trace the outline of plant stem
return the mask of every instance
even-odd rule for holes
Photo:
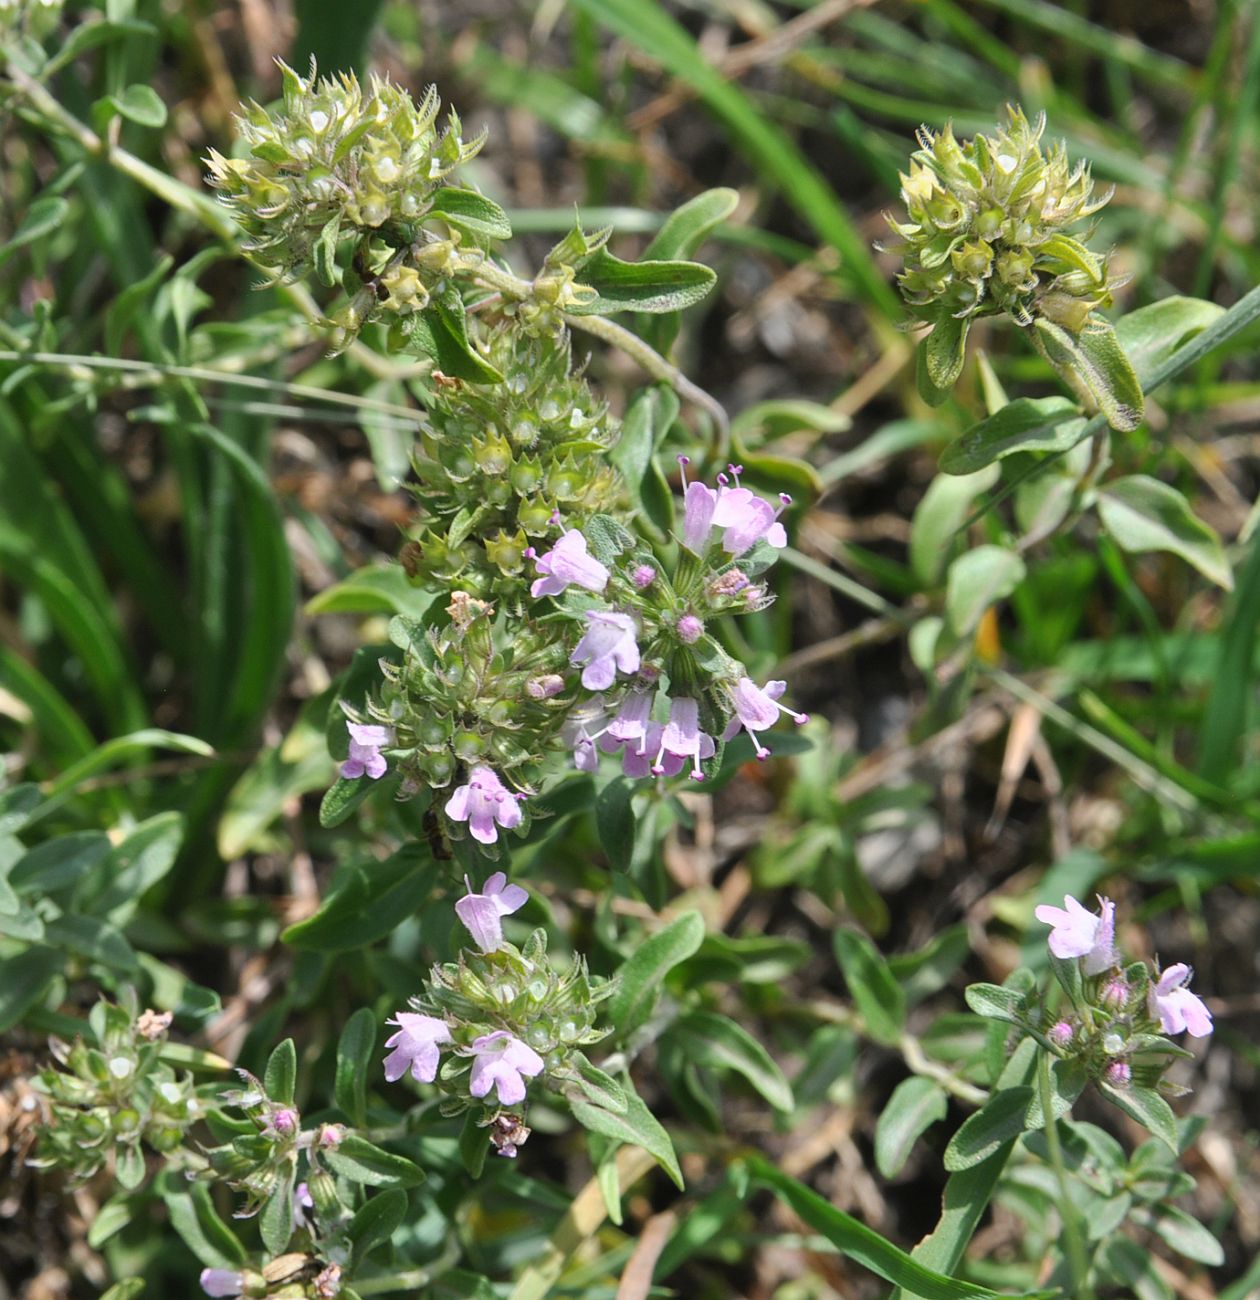
[[[1073,1283],[1071,1293],[1078,1300],[1093,1300],[1094,1294],[1088,1280],[1089,1264],[1082,1227],[1075,1204],[1070,1198],[1068,1173],[1064,1163],[1062,1148],[1053,1109],[1053,1093],[1051,1077],[1051,1055],[1044,1050],[1038,1052],[1038,1081],[1050,1164],[1056,1175],[1060,1192],[1060,1214],[1062,1221],[1065,1252]]]

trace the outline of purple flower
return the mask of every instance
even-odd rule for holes
[[[214,1297],[233,1297],[242,1295],[243,1279],[241,1272],[218,1268],[204,1268],[199,1277],[201,1289],[208,1295]]]
[[[771,728],[778,720],[780,713],[790,716],[798,726],[810,721],[808,715],[796,712],[776,702],[786,689],[786,682],[779,680],[768,681],[764,688],[758,688],[752,680],[746,676],[740,678],[728,691],[735,713],[723,734],[723,740],[728,741],[734,738],[741,727],[747,731],[754,744],[757,759],[765,759],[772,752],[760,743],[755,732]]]
[[[617,741],[635,745],[637,752],[642,753],[646,747],[646,735],[651,724],[650,719],[653,697],[648,691],[632,691],[625,698],[619,711],[607,728],[608,735]]]
[[[450,1032],[444,1020],[428,1015],[401,1012],[385,1023],[399,1025],[399,1031],[386,1040],[385,1047],[394,1049],[384,1062],[385,1078],[390,1082],[398,1081],[408,1070],[418,1082],[433,1082],[436,1076],[440,1054],[440,1045],[451,1042]]]
[[[303,1229],[308,1226],[308,1219],[305,1210],[314,1208],[314,1201],[307,1182],[300,1182],[294,1187],[292,1199],[293,1211],[293,1221],[296,1228]]]
[[[1213,1032],[1213,1022],[1211,1013],[1201,999],[1186,988],[1192,975],[1191,969],[1183,963],[1177,963],[1163,971],[1157,983],[1151,986],[1148,995],[1148,1006],[1151,1017],[1159,1020],[1164,1033],[1179,1033],[1185,1030],[1195,1037],[1205,1037]]]
[[[689,697],[678,697],[671,701],[669,720],[662,729],[657,756],[651,770],[656,775],[669,774],[663,760],[667,753],[681,759],[692,758],[692,780],[704,780],[701,760],[714,756],[716,748],[713,738],[700,729],[698,702]]]
[[[374,780],[383,776],[387,769],[387,762],[379,752],[382,747],[392,743],[392,736],[389,728],[379,725],[366,725],[347,721],[347,727],[350,737],[348,758],[340,767],[342,778],[355,779],[365,774]]]
[[[1086,975],[1096,975],[1118,964],[1118,956],[1114,944],[1114,904],[1111,900],[1100,897],[1100,916],[1089,912],[1072,896],[1064,896],[1065,910],[1044,904],[1034,909],[1036,919],[1053,927],[1048,942],[1052,954],[1061,959],[1084,958],[1083,970]]]
[[[1106,1081],[1112,1086],[1122,1088],[1128,1086],[1132,1078],[1132,1071],[1130,1065],[1126,1062],[1117,1060],[1112,1062],[1106,1067],[1105,1074]]]
[[[505,872],[496,872],[488,878],[480,894],[474,892],[466,876],[465,883],[469,893],[455,903],[455,911],[482,953],[489,953],[500,949],[503,940],[501,918],[516,912],[528,899],[527,891],[519,885],[508,885]]]
[[[574,584],[595,592],[603,592],[609,578],[609,570],[596,559],[588,554],[588,542],[579,530],[570,530],[562,535],[551,551],[535,559],[537,570],[543,576],[535,580],[531,587],[531,596],[558,595],[565,591],[569,585]]]
[[[611,686],[618,670],[627,675],[636,672],[640,665],[640,654],[636,639],[636,626],[630,615],[608,611],[586,611],[585,616],[588,623],[588,629],[572,653],[571,662],[576,665],[585,664],[581,679],[583,686],[591,690],[604,690]]]
[[[474,1057],[469,1086],[470,1095],[480,1098],[485,1097],[493,1086],[497,1091],[499,1103],[503,1105],[514,1105],[520,1103],[526,1095],[525,1077],[536,1077],[544,1068],[544,1060],[528,1046],[505,1031],[500,1030],[477,1038],[471,1045]]]
[[[652,585],[658,576],[657,571],[651,564],[640,564],[632,572],[631,579],[634,586],[640,590],[644,590]]]
[[[676,632],[680,640],[685,644],[693,644],[700,639],[704,631],[704,624],[696,615],[688,613],[681,616],[676,622]]]
[[[718,476],[718,488],[714,490],[696,481],[685,483],[683,545],[697,555],[703,554],[709,543],[711,530],[716,527],[723,529],[722,547],[729,554],[737,557],[763,538],[772,546],[781,548],[787,545],[786,532],[777,519],[792,499],[781,493],[779,510],[739,483],[740,466],[731,465],[727,468],[736,485],[732,487],[726,473]],[[678,457],[681,465],[689,463],[687,457]]]
[[[560,732],[561,740],[573,750],[575,767],[580,771],[593,772],[598,769],[598,755],[595,744],[607,729],[604,725],[608,711],[601,695],[574,706]]]
[[[447,802],[444,811],[453,821],[467,821],[472,837],[483,844],[495,843],[498,837],[496,825],[509,829],[518,825],[523,818],[516,798],[503,784],[495,772],[484,764],[471,768],[468,783],[457,788]]]
[[[275,1109],[270,1116],[269,1127],[272,1133],[277,1136],[288,1136],[297,1131],[300,1121],[299,1113],[294,1108],[281,1106]]]

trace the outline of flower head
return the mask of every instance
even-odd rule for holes
[[[505,872],[496,872],[486,880],[482,893],[474,892],[466,876],[465,883],[469,892],[455,903],[455,910],[460,920],[469,931],[479,950],[484,953],[496,951],[503,945],[501,918],[516,912],[528,899],[528,892],[519,885],[508,884]]]
[[[1036,919],[1053,927],[1048,942],[1052,954],[1061,959],[1084,958],[1083,968],[1085,975],[1096,975],[1118,964],[1118,956],[1114,944],[1114,902],[1100,897],[1100,915],[1089,912],[1072,896],[1064,896],[1065,910],[1044,904],[1034,909]]]
[[[1151,986],[1148,995],[1148,1008],[1153,1019],[1158,1019],[1165,1034],[1187,1031],[1194,1037],[1205,1037],[1213,1032],[1213,1022],[1211,1013],[1201,999],[1187,988],[1192,975],[1191,969],[1183,963],[1177,963],[1163,971],[1156,983]]]
[[[385,1078],[390,1082],[398,1081],[408,1070],[418,1082],[433,1082],[436,1076],[440,1054],[440,1045],[451,1042],[451,1034],[444,1020],[437,1017],[415,1013],[401,1012],[386,1023],[399,1025],[399,1031],[386,1040],[385,1047],[394,1049],[384,1062]]]
[[[1106,1081],[1114,1087],[1122,1088],[1128,1086],[1132,1079],[1132,1068],[1126,1061],[1117,1060],[1112,1062],[1106,1067],[1105,1074]]]
[[[1047,1030],[1047,1037],[1051,1043],[1060,1048],[1066,1047],[1073,1040],[1075,1030],[1069,1021],[1059,1020]]]
[[[577,585],[594,592],[603,592],[610,576],[607,568],[588,553],[588,544],[584,535],[575,529],[564,533],[551,550],[535,559],[536,568],[542,576],[534,581],[530,590],[532,597],[561,594],[570,585]]]
[[[526,1095],[525,1077],[536,1077],[544,1068],[544,1060],[527,1045],[505,1031],[500,1030],[477,1038],[471,1046],[474,1057],[469,1086],[471,1096],[483,1098],[495,1087],[501,1105],[517,1105]]]
[[[346,722],[350,738],[348,759],[341,765],[340,774],[347,779],[355,779],[365,774],[374,780],[383,776],[387,769],[387,762],[380,752],[381,748],[392,743],[392,736],[389,728],[380,725]]]
[[[611,686],[618,671],[627,674],[636,673],[641,663],[636,637],[636,625],[631,615],[610,611],[591,610],[586,612],[587,630],[572,653],[571,663],[585,666],[581,677],[582,685],[591,690],[604,690]]]
[[[484,844],[495,843],[498,837],[496,824],[508,830],[518,825],[522,816],[517,799],[504,785],[495,772],[484,764],[472,768],[469,774],[469,781],[455,790],[445,806],[446,815],[455,821],[467,821],[473,838]]]
[[[702,555],[709,544],[712,528],[723,529],[722,547],[729,554],[737,557],[763,538],[772,546],[782,549],[787,543],[786,532],[777,519],[792,499],[781,494],[779,510],[739,483],[740,466],[729,465],[729,474],[718,475],[719,487],[715,490],[697,481],[687,483],[684,490],[684,510],[683,545],[697,555]],[[686,458],[680,458],[681,463],[686,464]]]

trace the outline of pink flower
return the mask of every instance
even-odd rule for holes
[[[309,1222],[305,1211],[314,1208],[314,1201],[309,1189],[308,1183],[304,1181],[297,1184],[294,1188],[292,1198],[294,1226],[298,1229],[304,1229],[308,1227]]]
[[[663,759],[666,753],[681,759],[692,758],[692,780],[704,780],[701,760],[712,757],[716,750],[713,738],[700,729],[698,702],[689,697],[678,697],[671,701],[669,720],[662,729],[657,756],[651,770],[656,775],[667,774]]]
[[[355,779],[365,774],[374,780],[383,776],[387,769],[387,762],[379,752],[382,747],[392,743],[392,736],[389,728],[379,725],[367,725],[346,721],[350,738],[348,759],[341,765],[340,772],[345,779]]]
[[[1183,963],[1177,963],[1163,971],[1157,983],[1151,986],[1148,995],[1148,1006],[1151,1017],[1160,1021],[1163,1031],[1170,1034],[1188,1031],[1193,1037],[1205,1037],[1213,1032],[1213,1022],[1211,1013],[1201,999],[1186,988],[1192,976],[1192,970]]]
[[[562,594],[571,583],[596,592],[603,592],[609,578],[609,570],[596,559],[588,554],[588,542],[579,530],[570,530],[562,535],[551,551],[535,559],[537,570],[542,576],[534,581],[530,590],[533,597]]]
[[[484,764],[471,768],[468,783],[457,788],[447,802],[444,811],[453,821],[467,821],[472,837],[483,844],[495,843],[498,837],[496,825],[509,829],[519,825],[522,816],[516,796],[506,789],[495,772]]]
[[[1089,912],[1072,896],[1064,896],[1065,910],[1043,904],[1034,911],[1036,919],[1053,927],[1048,941],[1051,953],[1061,959],[1084,958],[1083,970],[1086,975],[1096,975],[1118,964],[1119,959],[1114,944],[1114,904],[1111,900],[1100,897],[1100,916]]]
[[[620,742],[636,743],[639,753],[644,749],[647,730],[650,724],[650,716],[653,700],[652,694],[646,691],[632,691],[625,698],[619,711],[607,728],[608,735]]]
[[[243,1279],[241,1272],[217,1268],[204,1268],[199,1277],[201,1289],[208,1295],[214,1297],[233,1297],[242,1295]]]
[[[1057,1047],[1062,1048],[1070,1044],[1074,1036],[1074,1028],[1069,1022],[1061,1020],[1052,1025],[1047,1031],[1047,1038]]]
[[[385,1047],[394,1049],[384,1062],[385,1078],[390,1082],[396,1081],[409,1070],[413,1078],[420,1082],[432,1083],[436,1076],[440,1055],[440,1045],[451,1042],[450,1032],[444,1020],[428,1015],[401,1012],[385,1023],[399,1025],[399,1031],[386,1040]]]
[[[460,920],[469,931],[481,953],[489,953],[498,950],[503,942],[501,918],[519,910],[528,899],[527,891],[519,885],[507,885],[505,872],[496,872],[487,879],[481,894],[474,893],[466,876],[464,880],[469,893],[455,903],[455,910]]]
[[[584,613],[589,627],[572,653],[571,662],[576,665],[586,664],[580,680],[587,689],[599,691],[611,686],[618,670],[626,675],[636,672],[640,665],[640,654],[636,639],[636,627],[632,616],[616,612],[591,610]]]
[[[500,1030],[477,1038],[471,1045],[474,1058],[468,1089],[473,1097],[483,1098],[495,1087],[500,1105],[514,1105],[520,1103],[526,1095],[525,1077],[536,1077],[544,1068],[544,1060],[528,1046],[505,1031]]]
[[[702,555],[709,544],[711,529],[723,528],[722,547],[729,554],[737,557],[763,538],[773,547],[782,548],[787,544],[786,532],[777,519],[792,499],[781,493],[779,510],[739,483],[740,466],[730,465],[728,469],[735,486],[731,486],[727,474],[720,474],[716,491],[697,481],[685,483],[683,545],[697,555]],[[678,457],[681,465],[689,463],[687,457]]]
[[[595,772],[598,768],[598,754],[595,744],[607,729],[605,724],[608,711],[601,695],[574,706],[560,732],[561,740],[573,750],[575,768],[582,771]]]
[[[740,678],[728,691],[735,714],[722,735],[726,742],[734,738],[741,727],[747,731],[754,744],[757,759],[765,759],[772,752],[760,743],[755,732],[771,728],[778,720],[780,713],[790,716],[798,726],[810,721],[808,715],[791,710],[776,702],[786,689],[786,682],[779,680],[768,681],[764,688],[758,688],[752,680],[746,676]]]
[[[1106,1081],[1114,1087],[1123,1088],[1128,1086],[1132,1079],[1132,1071],[1130,1065],[1126,1062],[1117,1060],[1112,1062],[1106,1067],[1105,1074]]]

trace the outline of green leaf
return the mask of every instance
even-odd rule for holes
[[[512,237],[512,229],[507,215],[499,205],[476,191],[444,185],[433,196],[426,218],[436,215],[457,229],[472,236],[477,241],[506,241]]]
[[[95,917],[68,913],[46,922],[44,938],[49,944],[120,972],[134,974],[137,970],[137,957],[131,946],[121,932],[112,925]]]
[[[682,1191],[685,1186],[671,1139],[632,1088],[627,1087],[627,1108],[625,1114],[614,1113],[578,1097],[570,1097],[569,1103],[575,1119],[587,1129],[624,1143],[639,1146],[652,1155]]]
[[[265,1069],[263,1084],[268,1097],[273,1101],[285,1105],[292,1105],[295,1097],[297,1062],[295,1045],[292,1038],[287,1038],[275,1047],[270,1054]]]
[[[490,1143],[486,1130],[477,1123],[477,1113],[471,1110],[466,1113],[459,1139],[459,1154],[465,1169],[469,1176],[474,1179],[480,1178],[484,1168]]]
[[[346,1231],[352,1246],[351,1264],[357,1266],[373,1249],[389,1240],[400,1225],[407,1209],[408,1201],[406,1192],[400,1189],[386,1189],[370,1198],[355,1214]]]
[[[833,934],[833,946],[851,995],[872,1037],[882,1043],[893,1045],[899,1041],[905,1023],[905,997],[882,956],[865,936],[851,929],[840,928]]]
[[[82,877],[75,893],[75,909],[107,918],[117,925],[123,925],[131,919],[144,892],[168,873],[174,862],[183,838],[183,820],[179,813],[165,812],[139,824],[97,867]]]
[[[30,1008],[38,1002],[53,979],[63,971],[66,959],[65,954],[43,946],[33,946],[4,961],[4,978],[0,982],[0,1032],[6,1032],[22,1019]]]
[[[933,1271],[851,1216],[841,1211],[815,1192],[783,1173],[761,1155],[748,1158],[747,1164],[754,1179],[774,1191],[806,1224],[826,1237],[840,1252],[886,1280],[903,1288],[910,1295],[926,1300],[987,1300],[1000,1294],[975,1283],[963,1282]],[[1057,1291],[1024,1293],[1024,1300],[1058,1295]]]
[[[687,201],[668,216],[643,252],[645,261],[661,260],[666,261],[691,257],[712,231],[729,217],[738,206],[739,195],[736,190],[724,187],[707,190]]]
[[[961,319],[944,312],[937,320],[933,330],[920,345],[925,351],[926,373],[934,389],[940,391],[952,389],[960,376],[965,362],[965,351],[970,321],[965,318]]]
[[[119,1193],[111,1197],[97,1212],[93,1218],[87,1234],[88,1245],[95,1250],[99,1250],[102,1245],[136,1217],[138,1208],[137,1199],[127,1194]]]
[[[67,200],[59,195],[45,194],[33,199],[13,234],[0,250],[0,264],[7,260],[10,255],[25,246],[42,240],[64,225],[69,215],[70,206]]]
[[[1114,325],[1117,338],[1129,358],[1138,377],[1144,385],[1156,369],[1166,361],[1179,347],[1213,323],[1224,314],[1224,309],[1213,303],[1190,297],[1172,296],[1125,314]]]
[[[981,1016],[1020,1025],[1026,1023],[1026,995],[1020,991],[987,983],[978,983],[967,986],[963,994],[969,1008]]]
[[[1068,375],[1073,375],[1088,391],[1112,428],[1124,432],[1135,430],[1143,419],[1144,401],[1141,385],[1110,324],[1097,317],[1078,335],[1039,316],[1035,327],[1046,356],[1072,387],[1072,382]]]
[[[578,281],[597,292],[593,301],[568,308],[568,313],[575,316],[604,315],[630,310],[656,314],[682,310],[704,299],[717,281],[712,269],[699,263],[684,261],[658,261],[624,262],[601,248],[578,271]]]
[[[632,804],[634,790],[632,785],[621,776],[610,781],[598,794],[595,801],[595,815],[597,832],[610,866],[615,871],[624,872],[629,869],[635,846],[636,819]]]
[[[913,1076],[902,1081],[894,1091],[877,1120],[875,1134],[875,1154],[877,1167],[885,1178],[892,1178],[903,1168],[916,1141],[932,1125],[945,1117],[948,1107],[948,1096],[940,1086],[929,1078]]]
[[[355,1134],[348,1134],[339,1145],[324,1152],[323,1159],[338,1173],[355,1183],[369,1186],[402,1188],[415,1186],[424,1181],[425,1172],[410,1160],[383,1150]]]
[[[628,1105],[625,1091],[615,1079],[594,1065],[581,1053],[576,1053],[574,1063],[579,1077],[571,1087],[576,1087],[588,1102],[616,1114],[625,1115]]]
[[[1172,1206],[1162,1206],[1148,1216],[1144,1215],[1147,1224],[1168,1246],[1182,1256],[1210,1267],[1220,1267],[1225,1261],[1224,1251],[1221,1244],[1207,1227],[1184,1212]]]
[[[280,935],[283,942],[299,949],[330,952],[364,947],[388,935],[411,915],[431,892],[439,870],[427,846],[412,843],[383,861],[371,860],[346,867],[337,874],[335,886],[314,915],[290,927]]]
[[[311,615],[353,613],[402,615],[414,619],[422,619],[438,597],[435,592],[416,587],[411,583],[401,565],[392,563],[381,565],[369,565],[356,570],[346,578],[321,591],[306,603],[305,612]]]
[[[969,1117],[954,1135],[945,1151],[944,1166],[947,1171],[954,1172],[972,1168],[992,1156],[1005,1144],[1025,1131],[1027,1112],[1036,1092],[1031,1086],[1021,1085],[997,1090],[981,1109]]]
[[[46,79],[88,50],[132,36],[157,37],[157,28],[146,22],[128,19],[120,20],[99,20],[95,16],[73,29],[43,70],[43,75]]]
[[[234,1232],[221,1218],[214,1206],[209,1187],[206,1183],[186,1180],[181,1171],[167,1169],[157,1177],[156,1187],[167,1207],[172,1227],[203,1266],[214,1268],[238,1269],[248,1261],[246,1251]]]
[[[154,89],[147,84],[134,84],[127,87],[120,94],[108,96],[108,102],[117,113],[128,120],[149,128],[159,128],[166,124],[167,116],[166,106]]]
[[[1233,590],[1233,576],[1219,538],[1213,529],[1195,516],[1186,498],[1174,488],[1146,475],[1134,475],[1107,482],[1099,492],[1098,509],[1101,522],[1120,547],[1130,553],[1165,551],[1176,554],[1226,590]]]
[[[144,1180],[147,1172],[144,1154],[138,1140],[131,1143],[120,1145],[115,1148],[116,1154],[115,1177],[120,1187],[126,1190],[135,1190]]]
[[[285,1251],[292,1236],[294,1224],[293,1194],[296,1175],[294,1159],[289,1157],[282,1163],[275,1182],[259,1216],[259,1231],[264,1245],[273,1256]]]
[[[670,924],[638,945],[619,971],[617,990],[609,1001],[608,1021],[615,1026],[618,1039],[624,1041],[646,1022],[654,1006],[658,989],[669,971],[696,952],[705,936],[705,923],[699,911],[688,911],[674,919]]]
[[[952,388],[941,388],[935,385],[929,373],[927,341],[923,340],[917,345],[915,357],[915,370],[916,388],[921,399],[929,406],[934,408],[943,405],[952,396]]]
[[[1064,397],[1052,396],[1038,399],[1019,398],[972,427],[947,447],[940,459],[940,467],[946,474],[967,475],[1015,453],[1033,451],[1063,452],[1076,444],[1086,423],[1075,403]]]
[[[336,1104],[347,1116],[352,1124],[361,1127],[366,1123],[366,1081],[371,1068],[377,1033],[375,1017],[370,1008],[360,1007],[351,1016],[342,1030],[337,1049],[334,1094]]]
[[[319,813],[320,825],[325,828],[331,828],[343,824],[373,792],[377,783],[370,779],[338,777],[322,798]]]
[[[947,578],[945,610],[951,628],[958,637],[965,637],[974,631],[986,610],[993,604],[1011,595],[1027,574],[1023,559],[1014,551],[997,545],[981,545],[959,557],[950,566]]]
[[[1136,1086],[1117,1088],[1100,1081],[1099,1086],[1102,1092],[1111,1102],[1167,1145],[1174,1154],[1179,1154],[1179,1143],[1175,1117],[1167,1101],[1153,1089]]]
[[[340,232],[340,213],[335,213],[324,225],[312,248],[312,264],[318,278],[325,286],[333,287],[340,283],[341,279],[340,269],[337,263],[337,250]]]
[[[100,832],[88,831],[65,834],[32,848],[15,863],[9,875],[9,883],[19,892],[50,893],[74,884],[108,855],[111,846],[108,837]]]
[[[709,1011],[694,1011],[680,1018],[668,1031],[678,1042],[690,1063],[734,1071],[739,1074],[777,1110],[789,1114],[794,1106],[792,1090],[782,1071],[762,1045],[741,1026],[727,1017]]]
[[[419,351],[430,358],[445,375],[478,384],[495,384],[503,382],[503,375],[492,365],[473,350],[468,340],[461,315],[457,325],[453,313],[447,310],[438,302],[416,315],[409,339]]]
[[[955,477],[943,473],[934,478],[915,510],[911,526],[909,557],[913,572],[925,588],[936,587],[958,542],[958,531],[965,523],[977,498],[999,481],[1000,473],[998,466],[990,466],[971,474]]]

